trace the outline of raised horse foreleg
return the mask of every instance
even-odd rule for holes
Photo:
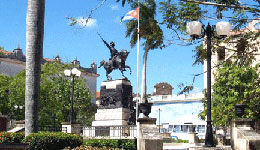
[[[130,76],[132,72],[131,70],[131,67],[127,65],[125,65],[125,68],[128,68],[130,71]]]
[[[120,69],[121,72],[123,77],[125,78],[124,71],[123,67],[122,69]]]

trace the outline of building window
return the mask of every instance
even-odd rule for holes
[[[174,125],[174,132],[179,133],[181,132],[181,126],[179,125]]]
[[[198,129],[197,127],[198,131],[196,132],[201,133],[205,133],[205,125],[198,125]]]
[[[163,99],[167,99],[167,96],[163,95],[162,98]]]

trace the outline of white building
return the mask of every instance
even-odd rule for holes
[[[25,56],[19,46],[15,49],[12,52],[4,50],[0,50],[0,52],[4,55],[0,55],[0,74],[2,74],[8,76],[14,76],[20,72],[25,69],[26,63],[25,65],[26,60]],[[74,60],[73,63],[78,65],[79,66],[82,73],[81,77],[85,79],[86,79],[86,85],[89,89],[92,95],[91,103],[96,104],[96,98],[97,80],[97,76],[98,78],[99,74],[97,74],[97,65],[93,62],[90,67],[91,68],[85,68],[81,66],[80,67],[80,62],[76,60]],[[46,58],[44,58],[43,62],[54,61],[54,60]],[[58,56],[54,59],[59,59],[60,62],[60,58]]]
[[[170,132],[172,137],[176,137],[182,139],[184,139],[186,134],[193,131],[193,128],[195,128],[195,132],[197,132],[200,139],[205,137],[205,133],[206,121],[200,119],[198,114],[204,110],[204,104],[201,102],[204,97],[203,93],[196,93],[198,94],[184,95],[168,95],[166,98],[164,95],[160,95],[152,96],[149,101],[153,103],[151,114],[148,116],[152,118],[157,118],[157,125],[163,125],[169,128],[167,129],[161,129],[162,132]]]
[[[204,97],[203,93],[176,95],[171,95],[171,91],[170,93],[169,90],[174,89],[167,83],[159,83],[159,87],[157,83],[154,90],[158,92],[147,100],[154,105],[152,107],[151,114],[148,116],[152,118],[157,118],[157,125],[161,127],[161,132],[167,132],[171,133],[171,136],[176,138],[183,139],[187,138],[188,133],[193,131],[193,128],[198,133],[198,137],[203,139],[205,137],[206,125],[206,121],[200,119],[198,114],[204,110],[204,105],[202,101]],[[159,92],[157,91],[162,91],[161,93]],[[167,95],[163,94],[167,93]]]

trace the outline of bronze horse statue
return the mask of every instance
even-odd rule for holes
[[[121,72],[123,77],[125,78],[127,77],[125,77],[123,72],[127,70],[126,69],[127,67],[130,71],[130,75],[132,71],[131,70],[130,66],[126,65],[125,64],[126,58],[127,60],[128,55],[130,52],[125,51],[127,50],[122,49],[120,53],[114,58],[113,59],[109,59],[109,61],[105,61],[103,60],[100,62],[100,66],[97,68],[99,68],[103,66],[106,71],[106,74],[107,80],[112,80],[112,77],[108,75],[114,70],[119,69]]]

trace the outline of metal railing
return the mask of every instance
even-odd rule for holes
[[[120,138],[118,139],[124,138],[133,139],[137,137],[137,127],[134,125],[128,125],[124,126],[96,126],[80,127],[81,133],[83,137],[88,138],[104,138],[102,137],[111,138]]]
[[[58,132],[67,132],[67,128],[66,127],[56,126],[39,126],[38,129],[39,131],[43,131]]]

